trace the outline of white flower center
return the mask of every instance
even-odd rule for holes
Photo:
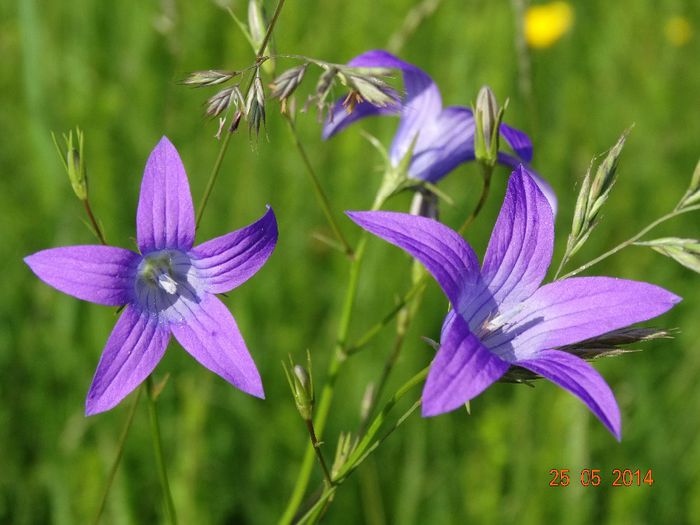
[[[174,253],[169,251],[161,251],[145,256],[141,262],[138,269],[138,279],[149,286],[155,286],[169,294],[174,295],[177,291],[178,283],[175,277],[175,271],[173,265]]]
[[[143,258],[137,268],[135,283],[135,295],[137,303],[146,311],[152,314],[156,314],[167,320],[179,321],[185,318],[191,310],[191,305],[200,302],[204,287],[189,255],[178,250],[162,250],[146,254]]]
[[[476,334],[479,338],[483,340],[498,331],[510,324],[513,319],[524,309],[524,303],[520,303],[502,313],[497,310],[487,317],[481,324]]]

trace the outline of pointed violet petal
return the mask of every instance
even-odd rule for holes
[[[523,132],[504,123],[500,124],[500,133],[507,143],[521,160],[524,163],[528,163],[532,161],[533,153],[533,148],[532,143],[527,135]]]
[[[96,370],[86,401],[86,415],[91,415],[111,409],[145,380],[163,356],[170,337],[167,327],[159,323],[157,317],[140,312],[133,306],[129,305],[125,309],[114,328],[108,340]]]
[[[193,264],[198,271],[198,275],[204,282],[207,290],[212,293],[222,293],[227,292],[240,285],[251,277],[265,264],[275,247],[278,233],[276,220],[272,209],[268,207],[267,212],[255,223],[223,236],[208,241],[195,247],[191,252],[193,259]]]
[[[574,277],[547,284],[538,290],[522,304],[521,310],[511,321],[504,331],[484,340],[484,344],[501,356],[510,355],[518,359],[536,358],[540,351],[575,343],[661,315],[682,299],[660,287],[642,282],[606,277]]]
[[[24,261],[41,280],[60,291],[86,301],[109,306],[118,306],[126,304],[132,300],[134,284],[134,274],[141,256],[131,251],[116,247],[92,245],[82,245],[47,249],[26,257]]]
[[[474,159],[474,132],[475,126],[471,109],[454,106],[446,108],[433,120],[426,123],[419,133],[414,149],[412,161],[408,171],[410,177],[435,183],[459,165],[464,162]]]
[[[438,282],[455,308],[459,305],[460,298],[469,294],[467,290],[473,286],[477,286],[479,273],[478,260],[472,249],[456,232],[434,220],[402,213],[392,212],[369,211],[367,212],[346,212],[351,219],[364,229],[403,249],[420,261]]]
[[[144,254],[153,251],[173,247],[187,252],[192,246],[195,234],[195,225],[194,212],[189,185],[183,164],[176,149],[167,138],[163,137],[150,155],[145,168],[137,211],[137,240],[140,251]]]
[[[523,164],[521,160],[517,158],[502,152],[498,152],[498,162],[501,164],[516,170],[522,165],[538,186],[551,206],[553,214],[556,217],[558,209],[558,202],[555,191],[550,184],[529,165]]]
[[[433,362],[423,391],[422,412],[423,417],[433,416],[456,409],[475,397],[497,380],[508,370],[510,364],[490,352],[469,329],[464,320],[457,314],[442,333],[440,347]]]
[[[492,304],[501,305],[504,310],[528,297],[538,288],[544,277],[551,260],[553,247],[554,231],[552,210],[542,193],[524,169],[520,167],[514,171],[510,178],[506,195],[487,248],[482,270],[482,277],[488,289],[481,296],[474,299],[469,308],[464,314],[467,319],[475,319],[478,323],[486,313],[493,311]]]
[[[367,102],[363,102],[356,104],[352,111],[348,113],[343,104],[343,99],[339,99],[330,111],[323,125],[322,136],[323,140],[327,140],[353,123],[366,117],[382,115],[398,115],[400,111],[400,106],[396,105],[381,107],[375,106]]]
[[[213,295],[205,294],[201,302],[192,306],[192,312],[184,322],[170,325],[173,334],[186,351],[204,366],[246,393],[264,399],[264,392],[260,376],[243,340],[234,318],[224,304]]]
[[[536,358],[518,362],[516,364],[544,377],[580,398],[601,421],[615,437],[619,441],[621,437],[621,421],[619,408],[611,390],[603,378],[590,364],[578,357],[561,351],[549,350],[541,352]]]

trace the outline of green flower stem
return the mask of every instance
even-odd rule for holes
[[[223,160],[227,151],[232,134],[231,132],[226,132],[222,142],[217,157],[206,186],[205,191],[200,202],[196,218],[196,227],[199,227],[203,214],[216,181],[218,177]],[[285,2],[285,0],[279,0],[274,13],[261,44],[256,55],[256,67],[259,67],[269,40],[271,36]],[[249,91],[255,77],[252,75],[247,91]]]
[[[392,350],[386,360],[379,380],[359,428],[358,435],[361,437],[366,429],[366,425],[373,413],[380,399],[390,375],[400,355],[405,342],[405,337],[408,330],[422,301],[425,284],[423,284],[428,274],[416,259],[412,264],[415,284],[419,290],[410,302],[407,302],[398,314],[397,321],[395,338]]]
[[[144,387],[138,389],[135,397],[133,400],[119,438],[117,448],[117,452],[112,464],[102,496],[101,500],[94,518],[92,522],[95,525],[99,523],[105,507],[108,496],[121,461],[127,437],[131,428],[136,410]]]
[[[312,523],[316,523],[320,520],[328,505],[332,501],[338,486],[334,486],[329,489],[324,491],[319,498],[306,513],[301,516],[296,523],[296,525],[304,525]]]
[[[92,211],[89,201],[87,197],[83,200],[82,200],[86,213],[87,214],[95,234],[102,245],[106,245],[107,243],[102,231],[101,230]]]
[[[153,393],[154,387],[152,377],[149,375],[146,381],[147,396],[148,400],[149,416],[151,424],[151,431],[156,459],[157,468],[165,502],[165,508],[168,521],[171,525],[177,525],[177,520],[173,501],[168,479],[163,453],[156,404]]]
[[[493,172],[493,166],[489,166],[485,164],[482,164],[483,184],[481,193],[478,201],[472,213],[468,216],[460,227],[458,232],[461,236],[478,216],[482,209],[489,195],[490,189],[491,176]]]
[[[215,163],[213,167],[204,192],[199,204],[196,220],[196,228],[199,227],[203,214],[214,186],[219,174],[221,166],[229,145],[232,135],[230,132],[225,132]]]
[[[319,498],[297,522],[298,525],[317,522],[323,516],[334,496],[337,489],[361,463],[369,457],[378,447],[388,437],[407,420],[410,415],[422,404],[420,398],[403,414],[396,421],[384,434],[375,441],[372,441],[385,422],[393,408],[400,399],[417,385],[422,383],[427,376],[429,370],[429,366],[416,374],[400,387],[394,395],[390,398],[376,417],[344,466],[333,481],[334,485],[325,488]]]
[[[326,381],[321,392],[314,420],[314,426],[318,436],[322,436],[329,413],[334,393],[335,384],[340,370],[348,355],[346,351],[351,319],[359,282],[359,275],[368,237],[367,231],[363,231],[354,252],[350,268],[348,284],[340,318],[335,347],[328,369]],[[284,525],[291,524],[300,506],[308,485],[315,454],[313,446],[309,445],[306,449],[292,494],[283,514],[278,523]],[[370,210],[376,211],[381,208],[384,203],[381,187]]]
[[[359,274],[367,240],[367,233],[363,232],[354,253],[350,269],[350,275],[342,310],[334,352],[327,373],[327,378],[321,393],[314,420],[314,426],[318,435],[322,435],[329,413],[334,393],[335,384],[340,370],[347,357],[345,350],[355,300],[359,281]],[[282,525],[291,524],[306,491],[314,461],[315,449],[310,443],[306,450],[292,494],[283,515],[278,522]]]
[[[387,419],[394,406],[402,399],[405,394],[424,381],[428,374],[430,366],[427,366],[403,384],[391,397],[385,404],[382,409],[369,426],[367,431],[334,480],[336,484],[345,480],[350,473],[354,470],[377,448],[379,444],[391,434],[408,416],[416,408],[420,405],[420,399],[415,403],[408,412],[401,416],[395,425],[390,428],[381,438],[374,442],[372,441]]]
[[[338,224],[329,202],[329,200],[311,164],[305,149],[300,139],[294,123],[291,117],[285,113],[284,117],[287,123],[297,149],[306,168],[306,171],[310,178],[319,204],[334,235],[342,246],[344,251],[349,257],[353,258],[353,252],[352,248],[343,234]]]
[[[677,209],[661,217],[644,228],[630,238],[596,258],[568,273],[561,277],[560,279],[571,277],[585,270],[634,243],[653,229],[664,222],[688,212],[700,210],[700,205]]]
[[[377,336],[381,331],[385,327],[402,311],[404,307],[408,304],[419,294],[424,290],[428,280],[428,274],[426,273],[420,278],[385,316],[379,321],[373,325],[351,345],[347,348],[346,353],[351,355],[361,350]]]
[[[318,460],[323,472],[325,485],[329,487],[333,485],[333,483],[330,472],[320,449],[321,444],[316,435],[314,425],[312,419],[305,420],[305,421],[312,445],[316,453]]]

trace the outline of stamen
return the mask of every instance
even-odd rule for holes
[[[160,273],[157,278],[157,282],[158,286],[166,292],[172,295],[176,293],[177,289],[177,283],[169,274],[165,273]]]
[[[518,305],[494,317],[485,320],[482,326],[483,335],[494,332],[504,327],[512,321],[514,317],[524,310],[525,307],[523,303],[519,303]]]

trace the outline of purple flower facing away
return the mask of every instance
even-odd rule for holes
[[[405,95],[402,102],[388,107],[378,107],[366,102],[358,103],[350,114],[346,112],[341,100],[337,102],[324,125],[323,138],[328,139],[351,124],[365,117],[377,115],[399,115],[400,123],[390,148],[389,155],[392,165],[397,166],[409,150],[414,139],[416,140],[408,173],[409,177],[436,183],[460,164],[475,159],[475,120],[471,109],[457,106],[443,107],[440,92],[431,77],[421,69],[383,50],[372,50],[353,58],[347,65],[355,67],[395,68],[401,70],[403,75]],[[526,134],[505,124],[500,125],[500,135],[514,152],[515,156],[499,151],[498,159],[501,164],[514,168],[521,163],[528,163],[532,160],[533,150],[532,144]],[[556,211],[556,200],[553,190],[538,174],[532,174]]]
[[[80,299],[104,305],[126,306],[106,344],[86,400],[86,414],[91,415],[111,409],[140,384],[153,370],[162,357],[172,334],[185,349],[200,363],[246,393],[262,398],[264,394],[260,376],[231,314],[215,294],[227,292],[241,285],[262,267],[274,249],[278,237],[275,215],[270,207],[258,221],[246,227],[193,247],[195,232],[194,211],[187,177],[177,150],[164,136],[148,158],[143,178],[137,212],[137,242],[140,253],[116,247],[95,245],[63,247],[45,250],[26,257],[25,261],[39,278],[56,289]]]
[[[431,219],[393,212],[347,212],[360,227],[403,249],[422,262],[442,287],[452,306],[443,326],[440,347],[433,362],[423,392],[423,416],[431,416],[454,410],[479,394],[498,379],[513,365],[522,367],[546,378],[579,397],[619,440],[621,435],[619,408],[609,387],[592,366],[580,358],[556,349],[658,316],[680,301],[679,297],[659,287],[646,283],[607,277],[575,277],[541,285],[552,258],[554,236],[553,213],[543,194],[525,169],[521,167],[514,171],[481,268],[473,249],[453,230]]]

